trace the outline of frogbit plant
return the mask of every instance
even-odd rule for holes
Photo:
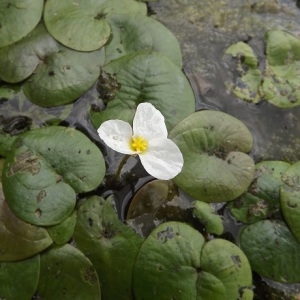
[[[127,155],[127,159],[131,155],[135,156],[139,155],[142,164],[147,172],[154,177],[164,180],[168,180],[174,178],[177,174],[181,172],[183,165],[183,156],[177,145],[171,140],[167,138],[168,134],[163,115],[151,103],[142,103],[138,105],[133,121],[133,129],[128,122],[120,120],[109,120],[102,123],[98,130],[99,137],[106,143],[106,145],[116,151]]]

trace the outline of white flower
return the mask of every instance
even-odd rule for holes
[[[177,145],[171,140],[167,138],[168,132],[164,120],[164,116],[151,103],[142,103],[138,105],[133,122],[133,129],[130,124],[121,120],[111,120],[103,122],[98,130],[98,133],[100,137],[109,147],[118,152],[130,155],[139,155],[142,164],[147,172],[154,177],[159,179],[166,180],[173,178],[182,170],[183,164],[183,157]]]

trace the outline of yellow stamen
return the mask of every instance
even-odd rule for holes
[[[130,146],[132,150],[137,152],[141,153],[146,151],[148,147],[148,141],[143,138],[144,137],[139,136],[137,137],[132,137],[131,141],[130,142]]]

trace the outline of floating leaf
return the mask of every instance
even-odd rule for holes
[[[59,45],[47,32],[46,28],[44,26],[41,22],[33,31],[21,40],[5,48],[0,48],[0,78],[5,81],[11,83],[15,83],[20,82],[29,77],[35,70],[40,63],[45,63],[48,56],[52,53],[57,53],[61,47]]]
[[[101,182],[105,173],[105,167],[104,160],[100,151],[85,135],[73,128],[67,128],[56,126],[52,126],[29,131],[22,135],[16,142],[12,150],[7,157],[3,173],[3,188],[6,199],[11,209],[18,217],[27,222],[38,225],[54,225],[60,223],[72,213],[76,202],[76,193],[88,192],[96,188]]]
[[[136,107],[142,102],[151,102],[164,116],[168,129],[173,128],[180,120],[195,111],[195,102],[193,93],[186,77],[177,66],[166,57],[158,53],[151,53],[143,52],[141,53],[129,54],[111,62],[104,67],[104,71],[112,76],[115,81],[120,84],[120,90],[117,91],[114,98],[108,104],[104,111],[96,112],[91,112],[92,122],[96,129],[103,122],[110,119],[120,119],[128,122],[132,122]]]
[[[145,4],[130,0],[105,0],[100,1],[96,0],[91,0],[87,1],[83,0],[79,0],[75,2],[71,0],[59,1],[61,0],[48,0],[45,5],[44,14],[44,18],[47,29],[53,37],[66,46],[79,51],[92,51],[100,48],[106,43],[110,36],[110,28],[105,15],[118,12],[130,12],[131,14],[138,13],[145,14],[146,7]]]
[[[101,284],[102,295],[103,299],[132,299],[132,274],[135,258],[143,239],[132,230],[125,225],[118,217],[114,207],[112,197],[105,200],[96,196],[94,196],[87,199],[78,209],[78,219],[74,235],[75,241],[78,247],[92,262],[97,271]]]
[[[158,297],[161,299],[176,299],[180,300],[199,299],[203,300],[210,299],[218,300],[229,299],[237,299],[244,291],[250,289],[252,283],[251,270],[247,259],[241,250],[233,244],[225,240],[217,239],[205,243],[203,236],[197,231],[187,224],[178,222],[166,222],[154,229],[141,246],[137,256],[133,276],[133,284],[135,299],[154,299]]]
[[[133,286],[135,299],[156,299],[158,296],[162,299],[197,299],[197,291],[196,287],[197,275],[197,268],[200,268],[200,256],[204,241],[203,236],[197,231],[187,224],[178,222],[166,222],[154,229],[142,245],[137,256],[133,276]]]
[[[45,249],[52,244],[52,241],[46,230],[47,229],[37,227],[26,223],[16,217],[9,208],[4,198],[1,181],[0,182],[0,238],[1,242],[0,247],[0,261],[13,261],[20,260],[34,255]],[[0,160],[0,175],[2,172],[4,160]],[[0,294],[0,298],[2,298],[1,293]]]
[[[32,299],[38,283],[40,267],[40,256],[34,256],[34,257],[24,260],[16,262],[1,262],[0,265],[0,299]]]
[[[224,228],[221,216],[217,215],[219,214],[214,213],[212,207],[207,203],[200,201],[195,201],[194,204],[193,215],[200,220],[200,221],[205,227],[207,232],[213,234],[221,235],[223,233],[224,229]]]
[[[44,0],[27,0],[23,1],[15,0],[2,0],[0,3],[0,21],[1,19],[0,28],[0,48],[14,43],[22,38],[28,34],[37,25],[41,18],[44,4]]]
[[[299,265],[300,257],[300,245],[287,227],[284,222],[280,221],[263,220],[244,227],[239,234],[239,242],[241,248],[245,253],[250,262],[252,269],[261,275],[276,281],[289,283],[298,282],[300,281]]]
[[[97,300],[101,299],[100,286],[97,274],[91,262],[76,248],[68,244],[64,245],[65,246],[54,247],[41,255],[41,265],[40,276],[36,294],[39,299],[64,299],[68,300],[79,299],[93,299]]]
[[[180,174],[173,179],[176,184],[184,191],[193,197],[202,201],[209,202],[217,202],[233,200],[245,192],[253,179],[254,169],[254,164],[252,160],[248,155],[244,153],[250,151],[253,143],[252,137],[250,132],[242,122],[235,118],[222,112],[216,111],[203,110],[195,113],[189,116],[181,122],[171,131],[169,137],[179,146],[184,158],[184,165]]]
[[[200,296],[196,299],[203,300],[212,299],[216,300],[231,299],[253,299],[252,282],[252,272],[247,258],[243,252],[234,244],[228,241],[221,239],[215,239],[206,243],[203,248],[201,255],[201,270],[198,275],[197,286]]]
[[[281,187],[280,192],[281,208],[285,219],[290,229],[300,244],[300,160],[287,169],[285,173],[283,174],[282,179],[285,184]]]
[[[252,223],[264,219],[278,217],[280,209],[280,196],[279,192],[283,182],[281,179],[285,171],[289,168],[290,164],[282,161],[266,161],[256,164],[256,168],[255,177],[250,186],[247,192],[237,199],[227,204],[233,216],[238,220],[245,223]]]
[[[139,15],[132,16],[131,14],[114,14],[106,18],[112,29],[112,38],[106,46],[106,62],[116,59],[127,54],[136,52],[142,50],[146,50],[159,52],[165,55],[179,67],[182,68],[182,58],[180,46],[175,36],[163,25],[154,19],[150,17]]]

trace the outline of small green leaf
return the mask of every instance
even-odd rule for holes
[[[51,126],[32,130],[24,134],[17,140],[7,158],[5,164],[3,172],[3,188],[6,199],[11,209],[18,217],[27,222],[38,225],[54,225],[60,223],[72,213],[76,203],[76,193],[88,192],[96,188],[101,182],[105,173],[105,166],[103,157],[99,149],[83,134],[73,128],[67,128],[56,126]]]
[[[184,165],[180,174],[173,179],[176,184],[184,191],[195,198],[207,202],[217,202],[233,200],[245,192],[253,179],[254,171],[254,161],[244,152],[249,152],[253,144],[253,140],[250,132],[242,122],[235,118],[222,112],[216,111],[203,110],[192,114],[182,121],[170,132],[169,137],[179,146],[184,158]]]
[[[224,229],[224,228],[221,216],[217,215],[219,214],[214,213],[212,207],[207,203],[200,201],[195,201],[194,204],[193,213],[194,217],[198,218],[200,221],[205,227],[207,232],[213,234],[221,235],[223,233]]]
[[[100,285],[99,283],[97,274],[91,262],[76,248],[68,244],[64,245],[65,246],[54,247],[41,255],[41,267],[39,281],[36,293],[38,299],[63,299],[67,300],[80,299],[86,299],[97,300],[101,299]]]

